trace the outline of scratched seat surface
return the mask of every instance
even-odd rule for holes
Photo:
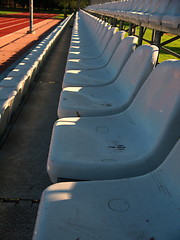
[[[180,61],[169,60],[158,65],[152,72],[139,91],[131,105],[123,112],[118,114],[100,117],[73,117],[59,119],[54,125],[48,159],[47,169],[52,182],[56,182],[60,178],[87,180],[93,180],[122,178],[142,175],[153,170],[161,164],[179,138],[179,124],[180,84],[179,80],[180,74]]]
[[[178,186],[179,182],[180,154],[180,141],[178,141],[173,149],[164,162],[155,170],[150,173],[143,176],[126,179],[82,182],[57,183],[47,188],[43,193],[36,223],[33,240],[59,240],[59,238],[68,240],[75,239],[80,239],[89,240],[93,239],[104,240],[119,240],[119,235],[124,240],[148,240],[152,239],[165,240],[173,239],[174,240],[179,240],[180,236],[179,227],[180,209],[180,192]]]

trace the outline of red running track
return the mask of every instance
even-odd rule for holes
[[[18,14],[8,15],[0,15],[0,37],[2,37],[6,35],[17,31],[27,27],[29,26],[29,13],[16,13]],[[35,24],[45,20],[53,17],[57,15],[55,14],[48,14],[34,13],[34,19],[33,23]]]

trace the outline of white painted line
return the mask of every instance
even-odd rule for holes
[[[23,22],[9,26],[5,27],[0,29],[0,31],[5,29],[12,28],[15,26],[21,25],[29,22],[30,21],[24,21],[26,22],[21,23]]]

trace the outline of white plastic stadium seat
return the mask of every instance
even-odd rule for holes
[[[128,20],[129,19],[131,19],[131,15],[135,13],[139,12],[143,5],[143,0],[137,0],[133,1],[133,3],[131,4],[131,8],[127,11],[125,11],[122,13],[122,17]]]
[[[132,11],[130,11],[126,14],[124,16],[129,18],[130,22],[132,20],[139,21],[139,15],[144,14],[145,10],[146,12],[149,7],[150,3],[150,1],[148,0],[139,0],[137,1],[138,3],[136,9]]]
[[[100,117],[83,117],[61,118],[54,125],[47,166],[48,172],[52,182],[56,182],[58,178],[86,180],[98,180],[131,177],[142,175],[153,170],[160,165],[172,148],[175,143],[179,138],[180,96],[180,61],[173,60],[169,60],[158,65],[151,73],[148,78],[142,86],[134,100],[128,109],[123,112],[118,114]]]
[[[121,239],[126,240],[171,240],[179,240],[180,236],[179,228],[180,210],[180,192],[179,188],[180,176],[179,172],[180,166],[180,140],[175,146],[164,162],[154,171],[143,176],[132,178],[117,180],[94,181],[88,182],[82,182],[60,183],[52,185],[45,190],[42,196],[34,231],[33,240],[55,240],[64,239],[69,240],[74,239],[93,240],[91,239],[106,240],[117,240]]]
[[[171,4],[167,10],[167,11],[163,17],[162,18],[162,24],[164,27],[171,28],[179,28],[180,26],[180,1],[178,0],[171,0]]]
[[[92,46],[93,45],[89,45],[87,48],[74,46],[74,45],[73,41],[72,44],[70,46],[69,52],[69,56],[68,58],[88,58],[95,58],[101,56],[105,50],[105,49],[107,45],[111,39],[115,32],[117,32],[117,28],[106,27],[105,27],[106,32],[105,35],[101,41],[101,43],[97,41],[96,40],[96,44]],[[106,29],[107,28],[107,31]]]
[[[158,0],[159,4],[155,10],[150,14],[149,13],[149,18],[148,20],[150,24],[152,24],[161,25],[161,21],[163,16],[169,7],[169,6],[171,2],[171,0],[159,0],[159,2]]]
[[[17,93],[13,88],[6,88],[0,87],[0,137],[3,134],[6,127],[9,122],[11,114],[12,114],[13,106],[15,97]]]
[[[96,86],[105,85],[110,83],[114,81],[119,74],[123,67],[126,62],[134,50],[137,42],[137,37],[131,36],[122,40],[114,53],[109,62],[104,68],[99,69],[85,70],[87,69],[81,70],[67,70],[65,73],[62,86],[63,88],[71,86]]]
[[[114,15],[117,17],[127,17],[129,12],[130,12],[134,11],[137,7],[137,0],[133,0],[135,1],[128,1],[127,0],[127,4],[123,4],[126,3],[124,0],[124,2],[120,2],[120,4],[119,4],[114,12]],[[122,6],[123,5],[125,6]]]
[[[145,10],[147,11],[143,13],[144,14],[139,15],[139,21],[142,22],[148,23],[149,17],[149,15],[155,11],[156,11],[159,6],[159,1],[155,0],[151,0],[150,3],[149,7]]]
[[[126,63],[117,79],[112,83],[108,85],[99,87],[74,87],[64,88],[61,94],[58,109],[58,114],[59,118],[63,117],[82,116],[100,116],[113,114],[121,112],[127,108],[131,103],[141,86],[152,70],[156,63],[158,55],[158,47],[150,45],[142,45],[135,50],[130,57]]]
[[[92,17],[80,10],[79,14],[77,14],[73,30],[70,46],[69,54],[71,59],[74,58],[91,58],[100,56],[103,52],[113,34],[113,31],[117,31],[115,29],[111,30],[111,26],[106,23],[105,22],[98,19]]]
[[[74,59],[70,59],[70,56],[68,57],[66,66],[66,70],[81,69],[97,69],[103,67],[107,64],[114,53],[116,49],[122,40],[123,38],[124,40],[125,31],[119,31],[115,33],[114,33],[105,50],[101,56],[97,58],[81,59],[80,58]]]
[[[16,111],[21,101],[23,95],[23,91],[26,83],[26,81],[28,78],[28,76],[24,75],[26,76],[21,77],[17,78],[19,77],[8,77],[8,76],[1,81],[0,84],[0,88],[9,88],[15,92],[16,92],[15,97],[14,95],[13,108],[12,110],[13,112]]]
[[[103,30],[102,30],[100,39],[94,39],[94,44],[89,44],[89,46],[88,47],[79,45],[79,41],[80,43],[82,42],[78,40],[79,38],[77,37],[72,39],[69,51],[71,58],[75,58],[77,57],[84,58],[97,57],[101,55],[105,48],[108,42],[112,36],[113,35],[113,31],[117,29],[115,29],[111,30],[111,26],[106,26],[106,23],[105,26],[103,26]],[[103,25],[105,24],[101,24]],[[100,44],[101,43],[103,44]]]

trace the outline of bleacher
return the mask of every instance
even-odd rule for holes
[[[33,82],[35,77],[39,71],[40,68],[43,64],[59,36],[69,21],[72,17],[72,15],[66,19],[58,26],[42,41],[36,46],[14,67],[12,69],[7,76],[2,76],[0,83],[0,93],[1,91],[0,102],[1,106],[0,111],[0,136],[2,137],[8,125],[11,118],[12,113],[16,111],[20,104],[22,98],[27,92],[31,83]]]
[[[138,39],[134,36],[125,37],[125,32],[113,27],[86,11],[81,10],[76,13],[63,83],[57,111],[59,119],[54,123],[47,165],[48,174],[53,184],[45,190],[42,196],[34,231],[33,240],[47,240],[54,239],[77,240],[108,239],[115,240],[119,239],[126,240],[179,240],[180,194],[178,187],[180,151],[179,140],[180,98],[180,60],[167,60],[157,65],[157,61],[159,50],[156,45],[147,45],[137,46]],[[173,32],[179,33],[179,1],[128,0],[89,6],[86,10],[93,13],[124,17],[140,24],[152,24],[162,29],[173,29]],[[18,91],[17,86],[13,94],[5,93],[11,100]],[[173,8],[172,3],[176,3],[176,9]]]
[[[139,25],[148,27],[162,31],[172,33],[179,35],[180,33],[180,4],[179,0],[158,0],[160,1],[152,0],[123,0],[116,2],[110,2],[102,4],[97,4],[89,6],[85,9],[93,13],[96,13],[112,17],[116,17],[120,19],[134,23]]]

